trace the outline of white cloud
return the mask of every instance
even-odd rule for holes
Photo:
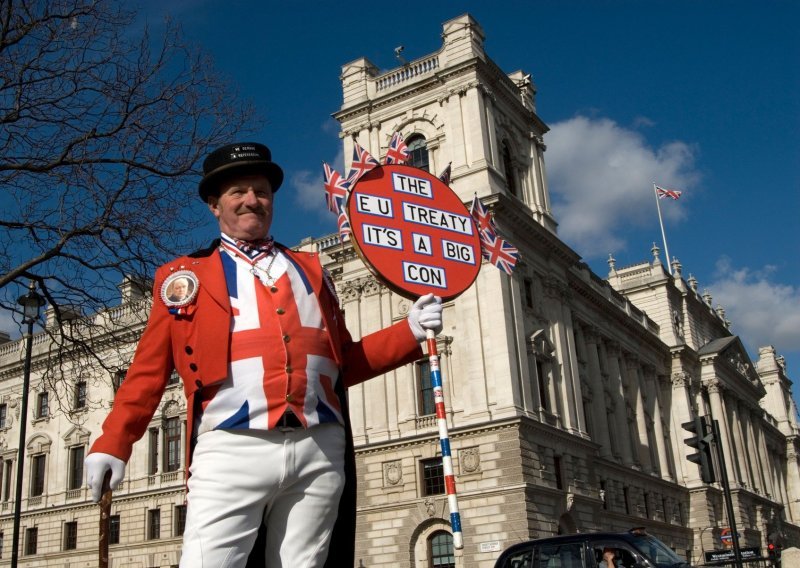
[[[756,349],[761,346],[773,345],[779,353],[797,351],[800,347],[800,288],[773,281],[776,271],[775,267],[767,266],[757,271],[746,268],[735,268],[726,256],[716,263],[716,281],[709,284],[709,289],[713,296],[714,305],[719,304],[725,309],[726,318],[732,322],[732,331],[741,337],[751,348]]]
[[[643,136],[634,130],[622,127],[610,119],[578,116],[553,125],[545,140],[547,144],[546,163],[554,213],[559,224],[559,236],[587,258],[602,256],[625,248],[626,228],[654,223],[656,216],[652,183],[684,190],[698,182],[699,175],[694,166],[695,149],[685,142],[677,141],[667,143],[656,149],[649,146]],[[686,216],[683,207],[686,197],[686,193],[680,201],[662,202],[662,215],[675,223]],[[639,117],[636,124],[640,124],[646,119]]]

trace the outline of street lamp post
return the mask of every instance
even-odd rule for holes
[[[16,568],[18,564],[19,548],[19,537],[21,510],[24,452],[27,422],[27,411],[32,351],[33,326],[39,316],[39,311],[45,300],[35,291],[35,282],[31,281],[27,295],[19,297],[18,302],[23,308],[23,323],[27,324],[26,344],[20,417],[19,441],[17,461],[16,484],[13,530],[13,545],[11,567]]]

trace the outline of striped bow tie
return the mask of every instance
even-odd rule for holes
[[[238,239],[235,239],[236,246],[247,255],[251,256],[255,253],[271,253],[274,247],[274,238],[271,237],[267,239],[259,239],[252,241],[246,241]]]

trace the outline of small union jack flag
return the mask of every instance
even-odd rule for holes
[[[328,208],[332,213],[339,213],[339,203],[343,204],[346,200],[349,187],[348,182],[335,170],[330,167],[327,163],[323,162],[324,174],[324,186],[326,194],[326,200]]]
[[[477,226],[481,243],[482,256],[489,262],[510,275],[520,257],[518,249],[499,235],[490,213],[476,195],[475,193],[470,212]]]
[[[489,262],[493,264],[499,269],[511,275],[520,256],[518,249],[504,239],[500,237],[494,232],[482,232],[480,236],[482,253],[483,257]]]
[[[353,158],[347,180],[349,186],[353,185],[365,174],[381,164],[355,141],[354,142]]]
[[[408,160],[409,154],[408,148],[402,136],[399,132],[395,132],[392,136],[385,159],[385,164],[403,164]]]
[[[478,198],[476,193],[474,196],[470,212],[478,227],[480,233],[487,232],[496,233],[496,229],[490,213]]]
[[[440,174],[439,179],[447,185],[450,185],[451,178],[452,168],[451,169],[452,162],[450,162],[443,172]]]
[[[682,193],[680,190],[668,189],[663,188],[658,186],[654,186],[656,187],[657,195],[659,199],[663,199],[668,197],[674,200],[678,200]]]
[[[352,232],[350,223],[347,217],[343,201],[339,206],[338,213],[338,217],[337,222],[341,241],[344,242],[349,240],[351,232]]]

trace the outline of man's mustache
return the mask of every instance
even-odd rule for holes
[[[244,206],[236,212],[240,215],[244,214],[251,213],[261,215],[267,215],[267,210],[262,207],[256,207]]]

